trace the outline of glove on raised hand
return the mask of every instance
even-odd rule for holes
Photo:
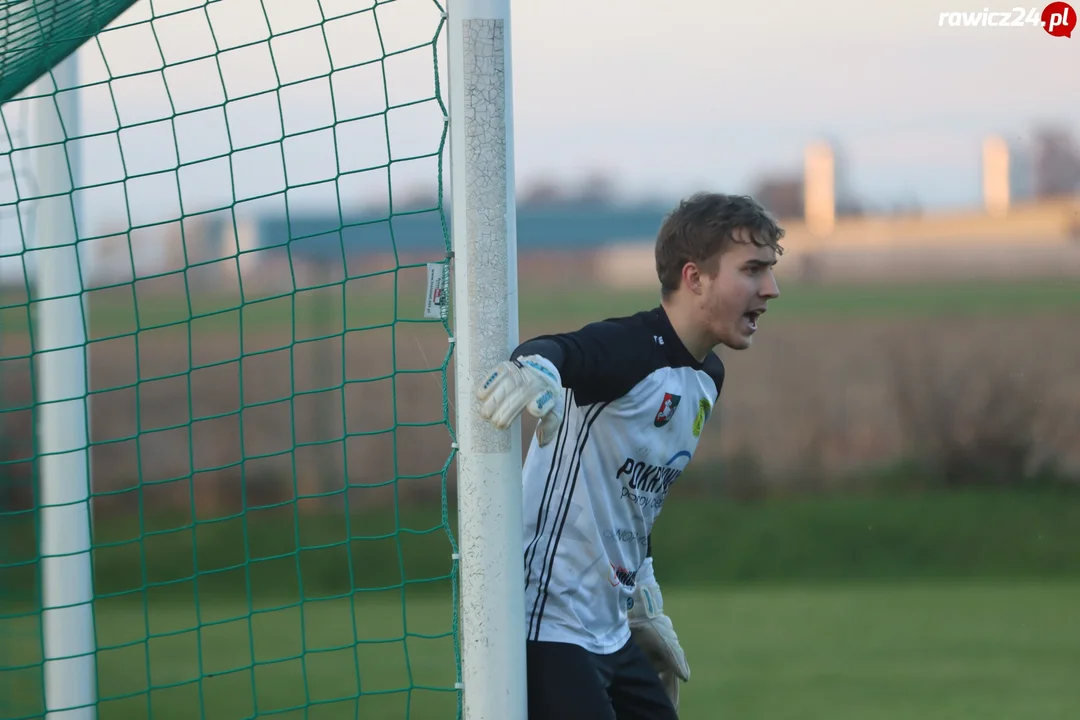
[[[544,446],[554,438],[562,421],[563,410],[562,405],[563,389],[560,375],[557,369],[551,362],[539,355],[529,355],[502,362],[493,368],[486,376],[476,391],[476,396],[481,401],[480,416],[498,429],[507,429],[524,409],[540,420],[537,430],[537,438],[540,446]]]
[[[689,681],[690,669],[670,618],[664,613],[662,594],[653,574],[652,558],[647,558],[638,573],[630,607],[628,611],[628,619],[633,639],[644,651],[657,671],[676,710],[679,704],[679,681]]]

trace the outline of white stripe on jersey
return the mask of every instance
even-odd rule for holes
[[[528,547],[526,551],[526,582],[527,594],[531,587],[535,592],[529,613],[529,639],[539,640],[539,630],[547,602],[559,546],[573,499],[581,468],[582,455],[587,445],[591,428],[609,402],[585,407],[583,413],[572,406],[572,391],[567,391],[567,409],[561,429],[562,448],[558,448],[552,455],[544,491],[547,497],[540,500],[537,522],[533,526],[532,561],[536,560],[536,548],[543,544],[543,554],[536,566],[537,574],[535,580]],[[569,457],[565,457],[565,447],[571,434],[573,438]],[[572,415],[580,422],[574,423],[565,421],[568,415]],[[530,531],[527,519],[526,534]],[[571,433],[573,427],[577,432]]]

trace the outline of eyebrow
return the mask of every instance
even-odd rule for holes
[[[767,261],[762,260],[758,259],[751,259],[743,263],[745,267],[757,266],[758,267],[771,267],[777,265],[777,260]]]

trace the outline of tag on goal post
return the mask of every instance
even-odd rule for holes
[[[424,318],[446,319],[448,295],[447,291],[448,281],[448,265],[444,263],[427,263],[427,288],[425,297]]]

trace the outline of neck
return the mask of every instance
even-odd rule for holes
[[[698,325],[694,320],[694,309],[690,304],[675,297],[662,299],[661,304],[676,334],[693,357],[699,362],[703,362],[708,353],[715,347],[716,343],[709,333]]]

